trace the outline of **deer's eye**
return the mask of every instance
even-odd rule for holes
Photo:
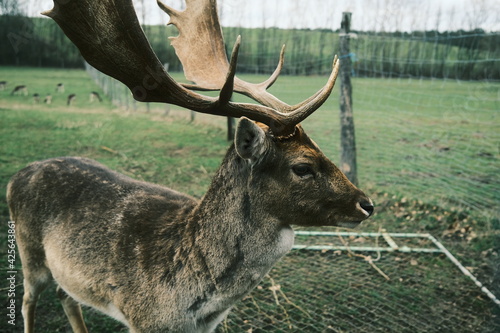
[[[308,164],[297,164],[292,167],[293,172],[298,176],[301,177],[312,176],[314,173],[312,167]]]

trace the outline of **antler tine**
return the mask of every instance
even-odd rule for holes
[[[271,76],[265,81],[254,85],[260,87],[265,90],[271,87],[275,83],[281,72],[284,63],[285,45],[283,45],[281,50],[278,64],[275,70]],[[183,83],[182,85],[187,88],[193,90],[204,91],[208,91],[219,90],[218,88],[214,88],[204,87],[194,84],[187,84]],[[244,81],[237,79],[240,83],[244,83]],[[238,38],[242,38],[239,35]],[[242,90],[240,93],[244,93]]]
[[[332,67],[332,71],[326,85],[314,95],[309,99],[300,104],[299,108],[292,112],[287,114],[287,119],[290,119],[290,125],[294,123],[297,124],[305,119],[312,113],[320,107],[327,99],[329,97],[334,86],[340,69],[340,63],[338,57],[339,56],[335,56]]]
[[[238,54],[241,41],[241,37],[239,35],[233,48],[230,62],[228,75],[225,83],[221,90],[219,97],[219,103],[224,104],[229,102],[231,98],[233,91],[236,69]]]
[[[244,81],[236,77],[234,90],[237,92],[247,96],[264,105],[274,108],[283,112],[289,112],[294,110],[297,106],[291,106],[275,97],[267,91],[276,81],[280,74],[284,64],[285,46],[283,44],[280,54],[278,65],[273,73],[266,81],[255,84]]]
[[[157,3],[160,8],[166,13],[168,14],[171,19],[167,24],[167,25],[172,24],[172,18],[174,17],[178,17],[180,14],[180,12],[166,5],[162,2],[159,0],[157,0]]]
[[[280,52],[280,56],[278,64],[275,70],[271,76],[265,81],[257,85],[264,87],[264,89],[267,89],[271,87],[276,81],[280,74],[283,67],[284,61],[285,49],[285,45],[284,43]]]

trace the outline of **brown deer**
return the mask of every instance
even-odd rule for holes
[[[28,96],[28,89],[26,85],[17,85],[19,86],[15,86],[11,93],[11,96],[18,95]]]
[[[44,103],[47,104],[51,104],[52,102],[52,96],[49,92],[45,97],[44,99]]]
[[[317,94],[297,105],[291,107],[265,91],[276,80],[283,62],[282,51],[277,71],[263,84],[246,83],[234,77],[239,40],[228,63],[214,0],[188,1],[186,11],[179,12],[160,4],[181,32],[172,42],[183,63],[187,76],[199,85],[188,87],[194,89],[221,89],[219,98],[206,97],[193,92],[170,77],[152,51],[141,29],[130,0],[56,1],[54,9],[46,13],[58,23],[92,66],[124,82],[138,100],[171,103],[207,113],[240,117],[233,144],[229,149],[206,194],[199,200],[165,187],[134,180],[111,170],[94,161],[82,158],[57,158],[33,163],[13,176],[8,186],[7,195],[11,217],[16,224],[16,235],[23,267],[24,283],[23,312],[25,332],[33,332],[35,307],[40,293],[51,281],[55,281],[64,310],[75,332],[87,332],[79,303],[91,306],[127,325],[131,332],[212,332],[234,304],[253,289],[276,262],[292,248],[294,237],[291,225],[354,227],[371,215],[374,209],[371,200],[351,183],[306,134],[298,123],[320,107],[330,94],[338,72],[338,60],[334,61],[333,71],[326,85]],[[256,99],[260,104],[230,102],[233,88]]]
[[[68,94],[67,101],[67,106],[69,106],[73,105],[73,104],[76,100],[76,94],[70,94],[69,96]]]
[[[65,90],[64,85],[63,83],[58,83],[56,86],[56,92],[60,93],[64,93]]]
[[[40,95],[38,93],[34,93],[36,94],[33,94],[33,103],[35,104],[39,104],[40,100]]]
[[[99,93],[95,91],[92,91],[89,95],[89,102],[92,103],[96,100],[100,102],[102,102],[102,98],[101,98]]]

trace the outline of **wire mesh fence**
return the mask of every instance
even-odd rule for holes
[[[500,306],[490,299],[443,254],[428,252],[356,252],[344,250],[330,250],[316,251],[303,249],[293,251],[277,264],[260,285],[254,291],[235,307],[228,317],[218,328],[217,332],[405,332],[498,332],[500,328]],[[378,246],[379,239],[350,236],[338,245],[343,246],[347,242],[354,246],[367,245]],[[403,244],[408,247],[433,248],[428,239],[407,238]],[[331,242],[338,242],[339,238],[329,237],[328,245],[335,247]]]
[[[421,215],[427,215],[426,227],[448,232],[462,229],[484,234],[498,233],[500,222],[498,210],[500,178],[498,168],[500,134],[498,116],[500,101],[499,75],[500,71],[500,33],[477,30],[449,32],[426,31],[409,33],[359,32],[352,35],[352,58],[356,78],[354,95],[361,165],[368,167],[371,186],[381,191],[405,196],[392,206],[396,219],[413,221]],[[257,289],[239,303],[216,331],[225,332],[500,332],[500,311],[498,306],[489,298],[441,252],[359,252],[326,249],[322,251],[295,250],[278,263]],[[309,31],[297,29],[259,29],[243,31],[239,28],[226,28],[224,32],[230,43],[239,34],[245,36],[237,72],[270,73],[275,69],[280,44],[287,43],[287,57],[284,74],[319,75],[330,72],[332,55],[338,52],[338,33],[330,30]],[[88,67],[88,72],[116,105],[128,110],[149,111],[150,104],[135,102],[128,89],[120,83]],[[34,37],[23,45],[24,64],[53,65],[58,58],[52,54],[78,54],[68,48],[47,48],[50,52],[41,52],[45,38]],[[162,33],[157,33],[154,45],[162,61],[171,61],[171,69],[179,71],[181,67]],[[29,23],[23,18],[19,32],[29,25],[29,35],[43,31],[54,40],[59,29],[39,27],[47,21]],[[312,128],[323,135],[338,125],[318,115]],[[377,240],[366,237],[347,239],[352,247],[379,247]],[[417,238],[403,241],[406,247],[429,248],[429,240]],[[304,89],[304,82],[293,92],[293,84],[284,84],[290,94],[299,96]],[[318,242],[330,245],[334,240],[316,238],[314,245]],[[415,223],[412,227],[400,223],[399,228],[424,228]],[[455,209],[456,218],[448,219],[450,208]],[[75,60],[62,58],[61,63],[69,65]],[[160,28],[152,26],[150,37]],[[498,249],[498,244],[492,244],[492,253]],[[329,156],[338,156],[332,147]],[[11,31],[14,23],[4,25]],[[361,175],[365,184],[369,177]]]
[[[111,77],[104,74],[85,62],[85,67],[86,71],[89,75],[94,81],[103,91],[109,98],[115,106],[122,107],[127,110],[136,110],[139,108],[143,109],[148,107],[150,105],[148,103],[144,103],[140,104],[135,101],[129,90],[125,85]]]
[[[149,112],[151,109],[151,103],[145,103],[137,102],[133,97],[129,89],[122,83],[109,76],[104,74],[96,69],[86,62],[84,62],[85,70],[98,86],[102,89],[104,93],[111,101],[115,106],[129,111],[136,111]],[[170,105],[165,104],[160,107],[166,115],[170,112]],[[168,69],[168,63],[164,66]]]
[[[354,67],[355,107],[360,166],[369,171],[361,175],[362,182],[396,198],[385,207],[393,213],[394,221],[380,223],[384,227],[403,229],[407,232],[429,228],[445,236],[464,229],[467,237],[479,238],[498,233],[499,217],[497,209],[500,179],[497,171],[500,137],[498,115],[500,97],[498,79],[500,55],[498,45],[487,41],[499,37],[498,33],[483,33],[469,34],[408,34],[358,33],[352,42]],[[419,253],[398,251],[378,253],[374,252],[339,250],[295,250],[279,262],[259,286],[233,309],[226,320],[217,328],[218,332],[500,332],[500,308],[452,262],[441,251],[433,251],[429,239],[408,238],[402,244],[412,248],[431,249]],[[290,54],[286,66],[295,74],[310,73],[292,68],[305,68],[310,60],[321,74],[329,69],[332,53],[324,48],[322,37],[313,45],[306,44],[301,32],[291,31],[287,48],[309,56],[306,60]],[[321,115],[307,120],[306,127],[328,156],[339,156],[329,135],[338,126],[336,117]],[[131,95],[119,82],[108,83],[113,102],[129,110],[137,110],[141,104],[134,102]],[[280,83],[291,96],[301,96],[310,78],[291,82],[282,76]],[[350,247],[378,247],[377,241],[368,237],[356,237],[350,240]],[[265,72],[274,69],[275,53],[260,51],[251,55],[273,64],[268,70],[247,70],[251,72]],[[257,62],[242,56],[241,68],[252,68]],[[317,238],[308,247],[321,243],[331,245],[332,239]],[[471,53],[473,43],[484,43]],[[335,101],[325,109],[338,109]],[[493,243],[490,247],[493,254],[499,247]],[[308,50],[325,50],[312,55]],[[260,40],[246,41],[256,46]],[[458,79],[482,79],[478,81],[463,81]],[[326,60],[313,60],[314,55]],[[426,221],[415,222],[423,216]]]

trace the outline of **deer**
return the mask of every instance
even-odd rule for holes
[[[65,91],[64,85],[63,83],[59,83],[56,85],[56,89],[55,89],[57,93],[64,93]]]
[[[68,94],[67,101],[67,106],[69,106],[73,105],[73,104],[76,100],[76,94],[70,94],[69,96]]]
[[[101,98],[99,93],[95,91],[92,91],[89,95],[89,102],[92,103],[96,100],[100,102],[102,102],[102,98]]]
[[[45,97],[43,102],[46,104],[51,104],[52,102],[52,96],[49,92]]]
[[[170,16],[170,23],[178,27],[179,36],[170,38],[191,84],[179,84],[169,76],[152,50],[142,30],[130,0],[54,1],[54,8],[44,14],[54,19],[92,66],[124,83],[138,101],[173,104],[199,112],[239,118],[234,139],[204,196],[198,199],[165,186],[139,181],[114,171],[95,161],[81,157],[58,157],[31,163],[12,177],[7,187],[7,198],[11,219],[16,225],[16,237],[22,266],[24,290],[22,309],[25,333],[34,333],[36,304],[41,292],[54,281],[65,313],[74,332],[87,332],[80,304],[90,306],[124,324],[133,333],[182,332],[212,332],[236,303],[255,288],[276,262],[292,249],[294,238],[293,226],[334,226],[354,228],[374,213],[374,206],[369,197],[349,181],[305,132],[300,123],[321,106],[331,94],[339,69],[338,57],[334,59],[331,73],[326,84],[318,92],[299,104],[289,105],[266,91],[277,79],[283,65],[284,51],[282,47],[277,68],[269,79],[259,84],[245,82],[235,76],[240,37],[236,41],[230,59],[226,55],[215,0],[187,0],[185,11],[178,11],[158,1],[158,6]],[[257,103],[231,102],[233,92],[251,96]],[[207,97],[197,91],[219,90],[219,97]]]
[[[28,96],[28,89],[26,85],[18,85],[16,86],[15,86],[10,95],[12,96],[16,95],[20,95],[22,94],[24,96]]]

